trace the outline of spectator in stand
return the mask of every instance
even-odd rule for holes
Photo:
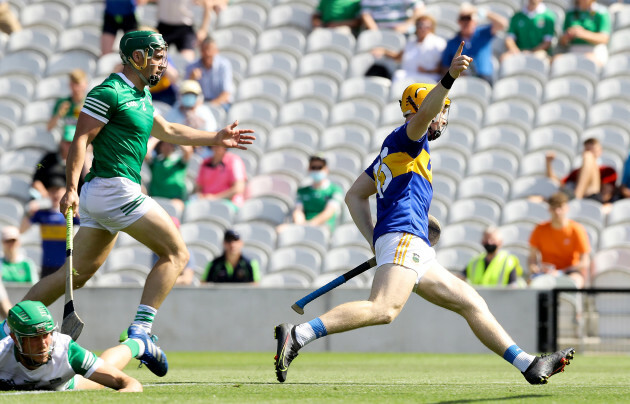
[[[218,127],[215,117],[210,108],[203,103],[204,99],[199,82],[192,80],[185,80],[179,88],[178,101],[168,112],[164,117],[171,122],[180,123],[200,130],[211,131],[216,131]],[[195,147],[195,151],[199,153],[202,157],[209,157],[211,148],[203,146]]]
[[[197,180],[197,194],[199,198],[208,199],[222,199],[231,201],[235,208],[242,206],[244,199],[245,187],[247,178],[245,165],[240,157],[232,152],[228,152],[226,148],[222,146],[212,146],[212,156],[204,160],[200,168]]]
[[[2,276],[2,282],[17,282],[31,284],[35,284],[39,279],[36,265],[28,258],[23,256],[20,250],[21,245],[20,238],[20,232],[18,228],[14,226],[6,226],[1,230],[3,257],[0,265],[0,269]],[[2,306],[1,298],[0,300],[0,306]]]
[[[590,138],[584,141],[584,149],[582,155],[582,165],[567,175],[564,179],[560,180],[554,173],[552,164],[555,157],[555,152],[548,152],[546,155],[546,175],[560,186],[560,190],[566,193],[570,198],[583,199],[583,198],[596,200],[602,203],[608,203],[614,200],[616,193],[616,186],[617,174],[614,168],[607,166],[602,166],[597,163],[602,154],[602,146],[598,139],[594,138]]]
[[[587,270],[590,266],[590,259],[589,255],[591,248],[587,233],[583,226],[567,217],[569,209],[567,195],[562,192],[557,192],[548,199],[551,220],[540,224],[535,227],[530,238],[530,255],[528,261],[531,276],[547,273],[556,276],[569,276],[579,289],[584,287],[587,274]]]
[[[232,101],[234,90],[232,67],[230,62],[219,54],[218,46],[213,38],[208,37],[201,42],[200,51],[201,55],[200,60],[188,66],[186,70],[186,78],[199,81],[204,95],[205,101],[216,106],[221,106],[227,111]]]
[[[169,198],[180,214],[183,213],[185,202],[188,198],[188,192],[186,186],[186,180],[187,166],[193,151],[193,147],[185,145],[176,145],[151,138],[147,147],[147,154],[145,160],[148,164],[151,172],[151,181],[148,191],[148,195],[154,197]],[[155,157],[153,154],[155,148]]]
[[[363,26],[367,29],[372,30],[393,30],[400,33],[405,34],[411,33],[417,19],[423,14],[425,9],[424,2],[420,0],[361,0],[361,6],[360,15]]]
[[[562,35],[559,39],[559,44],[568,48],[568,52],[573,53],[582,54],[595,62],[598,66],[604,66],[608,59],[608,52],[607,45],[609,41],[611,32],[611,25],[610,16],[606,7],[598,4],[593,0],[575,0],[575,8],[566,12]]]
[[[227,230],[224,235],[224,254],[216,258],[207,265],[205,273],[203,277],[204,282],[229,283],[255,283],[260,281],[260,272],[258,264],[256,260],[248,258],[242,254],[243,242],[240,237],[239,233],[233,230]]]
[[[360,5],[360,0],[320,0],[319,4],[312,16],[312,25],[313,29],[318,28],[329,28],[339,30],[343,30],[350,33],[357,33],[361,21],[359,17]]]
[[[626,161],[624,165],[624,170],[621,183],[619,189],[619,198],[630,198],[630,155]]]
[[[500,230],[496,227],[490,226],[483,232],[481,243],[486,252],[480,254],[472,258],[460,276],[463,280],[467,280],[470,284],[489,287],[501,286],[520,287],[525,286],[525,281],[522,279],[523,271],[518,258],[505,250],[501,250],[503,239]]]
[[[22,29],[19,20],[15,15],[11,9],[8,0],[0,0],[0,31],[6,33],[7,35],[11,35],[11,33],[19,31]],[[6,312],[5,317],[6,319]]]
[[[181,83],[178,94],[178,100],[174,106],[164,117],[171,122],[184,124],[199,130],[212,131],[216,131],[218,126],[215,118],[210,108],[203,104],[204,100],[200,83],[194,80],[186,80]]]
[[[337,220],[344,198],[344,192],[339,186],[333,183],[327,178],[328,172],[327,161],[322,155],[312,155],[309,160],[309,175],[312,181],[311,185],[306,186],[298,189],[297,194],[297,201],[292,216],[294,223],[303,225],[318,226],[327,225],[331,231],[335,228]]]
[[[440,73],[441,69],[440,63],[442,54],[446,46],[446,41],[435,34],[436,22],[432,16],[428,15],[423,15],[417,19],[415,37],[410,39],[403,50],[397,52],[384,48],[375,48],[372,52],[375,57],[379,58],[384,55],[400,63],[400,67],[394,74],[393,81],[408,81],[428,83],[436,83],[441,77]]]
[[[500,15],[484,8],[478,8],[470,3],[462,3],[460,7],[458,18],[458,22],[460,29],[459,33],[454,37],[448,41],[444,53],[443,51],[441,64],[442,70],[441,74],[446,73],[457,50],[461,42],[465,42],[463,53],[473,58],[470,68],[464,72],[483,79],[492,84],[494,72],[492,57],[492,43],[497,33],[506,29],[508,24],[507,19]],[[477,21],[485,17],[490,21],[490,24],[479,26]]]
[[[37,165],[33,178],[31,191],[35,193],[35,199],[44,199],[49,198],[48,188],[51,186],[51,180],[56,177],[60,176],[65,178],[66,166],[66,161],[73,138],[74,132],[65,131],[63,136],[59,144],[59,148],[57,152],[51,152],[46,154]],[[83,169],[78,185],[79,193],[84,181],[83,180],[88,171],[88,167],[85,163]]]
[[[204,40],[208,35],[208,31],[212,8],[214,4],[214,0],[156,0],[158,7],[158,24],[157,29],[162,35],[169,46],[175,45],[181,56],[189,62],[193,62],[195,55],[194,49],[197,43]],[[202,24],[195,33],[194,22],[194,14],[196,11],[196,5],[202,6],[203,10]]]
[[[501,57],[502,60],[512,55],[523,53],[530,53],[541,59],[548,59],[555,30],[555,22],[556,18],[555,14],[544,5],[541,0],[528,0],[525,6],[511,18],[507,34],[505,39],[505,43],[507,50]]]
[[[61,121],[63,138],[73,138],[79,114],[82,108],[86,93],[88,84],[87,75],[82,69],[76,69],[70,72],[69,77],[70,96],[57,99],[53,109],[53,114],[47,125],[47,129],[50,131],[56,128]]]
[[[38,223],[40,227],[42,246],[41,279],[56,271],[64,265],[66,258],[66,219],[60,211],[60,201],[66,191],[66,181],[65,176],[55,175],[49,181],[47,189],[50,200],[50,206],[46,208],[42,207],[42,201],[34,200],[28,203],[26,214],[22,221],[20,231],[25,232],[33,224]],[[76,215],[73,219],[75,225],[79,225],[79,219]]]
[[[135,14],[136,6],[146,4],[150,0],[106,0],[105,3],[101,41],[101,51],[103,55],[111,53],[117,33],[121,30],[126,33],[127,32],[137,30],[138,24]]]

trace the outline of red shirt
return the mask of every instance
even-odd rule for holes
[[[216,194],[224,191],[230,188],[238,181],[244,181],[247,179],[245,165],[240,157],[230,152],[226,152],[221,162],[214,166],[212,164],[212,157],[205,159],[200,168],[197,183],[202,194]],[[231,200],[235,205],[240,206],[244,203],[244,198],[243,194],[235,194]]]

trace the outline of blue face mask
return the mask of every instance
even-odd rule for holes
[[[181,103],[183,107],[188,108],[192,108],[196,105],[198,97],[196,94],[192,93],[188,93],[181,96]]]
[[[327,174],[326,172],[322,170],[317,170],[319,171],[309,171],[309,175],[313,181],[313,182],[318,183],[322,181],[327,178]]]

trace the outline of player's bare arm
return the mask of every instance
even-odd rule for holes
[[[374,226],[370,209],[368,198],[377,192],[375,183],[364,171],[356,180],[348,191],[345,198],[345,202],[348,208],[352,218],[361,233],[373,249],[373,244]]]
[[[422,103],[416,114],[411,119],[407,127],[407,134],[410,139],[416,141],[420,139],[426,133],[429,126],[436,116],[439,114],[443,107],[449,90],[440,81],[429,93]],[[454,79],[458,78],[463,71],[467,70],[472,58],[461,54],[465,42],[462,41],[453,59],[447,74]]]
[[[72,207],[75,217],[78,213],[79,209],[78,183],[83,169],[87,147],[94,139],[106,124],[82,112],[79,116],[76,129],[75,135],[68,154],[66,165],[66,192],[60,202],[60,211],[65,215],[69,207]]]
[[[106,362],[104,362],[88,379],[101,385],[123,392],[143,392],[143,387],[138,380],[134,379],[115,367]]]
[[[217,132],[210,132],[199,130],[183,125],[169,122],[159,115],[154,118],[154,122],[151,135],[161,140],[175,144],[197,146],[204,146],[221,145],[230,148],[246,149],[245,145],[253,143],[255,136],[248,134],[254,131],[250,129],[237,129],[238,121],[236,121]]]

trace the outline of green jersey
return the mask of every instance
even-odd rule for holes
[[[551,11],[541,4],[531,13],[525,10],[518,12],[511,18],[508,33],[515,41],[517,46],[521,50],[532,50],[544,42],[551,41],[554,35],[555,28],[555,16]]]
[[[152,173],[152,180],[149,187],[149,196],[169,198],[175,198],[183,200],[187,200],[186,178],[187,164],[179,153],[174,153],[167,157],[161,155],[152,160],[149,165]]]
[[[316,216],[324,210],[329,202],[331,201],[340,205],[343,201],[344,195],[343,190],[338,186],[329,181],[328,185],[321,188],[315,188],[310,186],[299,188],[297,192],[297,199],[298,203],[302,204],[306,220],[309,220]],[[335,213],[328,221],[327,223],[331,230],[333,230],[337,220],[338,213]]]
[[[68,101],[69,107],[67,113],[62,117],[63,127],[63,133],[62,138],[68,141],[72,141],[76,128],[77,121],[82,105],[81,103],[75,103],[71,97],[65,97],[57,100],[54,106],[53,111],[53,115],[57,115],[61,105]]]
[[[33,262],[28,259],[26,259],[16,262],[8,262],[4,257],[0,263],[0,267],[2,274],[2,281],[7,282],[19,282],[34,283],[38,281],[38,275]]]
[[[567,12],[565,16],[564,27],[563,26],[564,31],[573,26],[580,26],[589,31],[593,32],[610,34],[611,28],[610,16],[607,8],[594,2],[590,10],[584,10],[574,9]],[[571,42],[571,45],[591,44],[589,42],[575,37]]]
[[[85,179],[86,183],[95,177],[109,178],[123,177],[139,184],[141,183],[141,167],[147,151],[147,143],[153,125],[154,111],[151,95],[147,86],[144,90],[137,89],[129,79],[121,73],[111,75],[87,94],[82,112],[106,124],[93,141],[94,157],[91,169]]]

